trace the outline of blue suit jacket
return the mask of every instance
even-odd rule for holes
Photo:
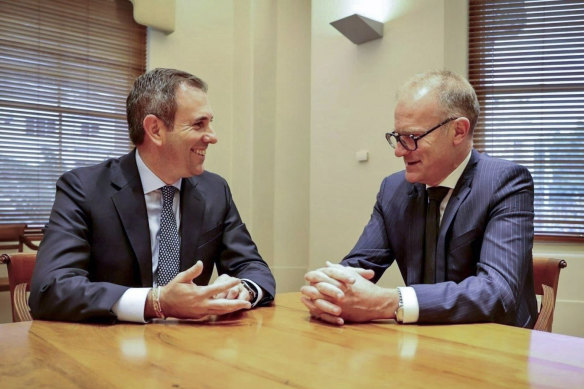
[[[151,243],[144,196],[135,158],[135,150],[118,159],[111,159],[95,166],[76,169],[66,173],[58,180],[55,201],[42,243],[39,249],[31,286],[30,302],[33,318],[71,321],[92,320],[115,320],[111,307],[129,287],[151,287],[153,282]],[[275,292],[275,281],[267,265],[260,256],[257,249],[239,215],[226,182],[216,174],[206,172],[199,176],[183,179],[181,194],[181,240],[180,267],[181,271],[190,267],[199,259],[203,261],[204,271],[194,282],[200,285],[208,284],[215,264],[219,273],[252,280],[266,291],[261,304],[272,302]]]
[[[370,220],[353,250],[343,260],[342,264],[374,270],[376,282],[395,259],[406,284],[415,289],[420,308],[419,323],[457,323],[489,321],[523,327],[533,327],[537,316],[537,308],[534,290],[532,262],[533,226],[533,182],[528,169],[511,162],[493,158],[473,150],[470,161],[454,189],[442,219],[437,246],[437,284],[423,284],[424,229],[426,204],[425,185],[407,183],[403,170],[384,179]]]

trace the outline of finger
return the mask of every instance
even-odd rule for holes
[[[331,284],[335,286],[340,289],[344,290],[348,287],[345,284],[336,279],[331,277],[324,272],[319,269],[319,270],[312,271],[305,274],[305,280],[311,283],[326,282]]]
[[[347,267],[340,264],[335,264],[328,261],[326,261],[327,267],[333,267],[339,269],[344,269],[342,268],[349,269],[353,271],[354,271],[363,277],[369,280],[373,278],[375,274],[374,270],[369,269],[365,269],[356,267]]]
[[[305,303],[304,304],[311,312],[312,314],[312,311],[316,311],[318,310],[316,306],[314,305],[312,300],[309,298],[305,296],[301,296],[301,302]]]
[[[224,291],[227,295],[230,288],[232,288],[240,284],[241,280],[233,277],[229,277],[222,280],[217,281],[212,284],[207,286],[201,287],[204,295],[210,297],[214,296]]]
[[[342,290],[330,284],[324,282],[320,282],[314,285],[314,286],[322,295],[330,297],[334,299],[340,299],[344,297],[344,294]]]
[[[354,269],[359,275],[368,280],[370,280],[375,276],[375,272],[374,271],[370,269],[354,268]]]
[[[344,324],[344,320],[341,317],[329,315],[325,313],[323,313],[317,318],[323,321],[327,322],[331,324],[342,326]]]
[[[237,299],[232,300],[224,299],[220,300],[210,300],[207,307],[208,314],[213,314],[220,315],[233,312],[244,309],[251,309],[251,302]]]
[[[337,305],[327,300],[323,299],[315,299],[317,300],[313,300],[313,303],[316,307],[318,309],[324,313],[327,313],[331,315],[338,316],[340,315],[342,311],[340,307]]]
[[[222,281],[226,279],[226,278],[230,278],[231,277],[226,274],[221,274],[223,275],[220,275],[215,279],[213,283],[220,281]]]
[[[213,298],[218,299],[226,298],[227,297],[227,293],[226,292],[222,292],[220,293],[219,293],[213,296]]]
[[[229,290],[226,296],[227,299],[235,299],[239,296],[240,292],[240,287],[238,286],[235,287],[230,289]]]
[[[301,300],[309,310],[313,318],[321,320],[332,324],[339,325],[343,325],[344,321],[340,316],[330,315],[321,311],[313,302],[313,301],[309,299],[304,296],[301,296]]]
[[[355,274],[351,270],[344,267],[340,267],[334,266],[336,267],[332,267],[322,268],[322,272],[329,277],[346,284],[354,284],[356,281]]]
[[[304,285],[306,286],[302,286],[300,290],[301,292],[306,298],[311,299],[320,299],[324,298],[324,297],[315,286],[311,285],[310,286]]]
[[[188,283],[192,283],[194,279],[202,273],[203,269],[203,263],[199,260],[193,266],[188,269],[180,273],[170,282]]]
[[[301,297],[301,302],[307,307],[310,313],[311,317],[318,319],[323,312],[320,310],[314,305],[312,300],[304,296]]]

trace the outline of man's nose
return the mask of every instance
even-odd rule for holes
[[[209,127],[207,132],[203,137],[203,141],[207,143],[213,144],[217,143],[218,140],[216,135],[214,131],[211,127]]]
[[[396,147],[394,151],[395,156],[399,158],[404,156],[406,155],[411,151],[409,150],[408,150],[399,142],[398,141]]]

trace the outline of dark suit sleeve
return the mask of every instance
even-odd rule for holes
[[[263,299],[256,305],[265,305],[273,301],[275,294],[275,280],[268,266],[259,253],[245,225],[242,221],[227,184],[225,183],[225,192],[227,207],[223,223],[222,247],[219,259],[217,264],[218,274],[224,274],[225,273],[241,279],[248,279],[253,281],[263,289]]]
[[[383,195],[386,191],[386,179],[382,184],[376,200],[371,217],[354,247],[351,251],[340,263],[345,266],[357,267],[374,270],[375,275],[372,281],[377,282],[381,277],[385,271],[392,263],[394,259],[394,255],[388,242],[388,232],[386,228],[385,216],[382,210],[382,203]]]
[[[29,302],[33,317],[37,319],[72,321],[95,320],[114,320],[115,316],[111,309],[113,305],[128,288],[105,282],[94,282],[90,281],[91,261],[90,241],[91,217],[87,202],[90,189],[75,171],[64,174],[58,181],[55,200],[48,225],[38,252],[31,287]]]
[[[518,165],[507,164],[502,168],[486,165],[473,180],[473,194],[465,203],[464,209],[460,209],[456,217],[458,221],[470,219],[477,229],[450,242],[448,260],[454,261],[461,252],[479,257],[465,259],[469,266],[476,264],[476,275],[472,275],[458,282],[449,281],[431,285],[414,285],[420,308],[419,322],[441,322],[456,323],[490,321],[527,327],[532,326],[533,316],[528,311],[533,311],[535,299],[533,294],[532,265],[531,253],[533,238],[533,182],[528,170]],[[468,251],[470,246],[475,246],[477,251]],[[484,222],[478,215],[485,213]],[[522,318],[523,322],[517,322],[518,318]]]

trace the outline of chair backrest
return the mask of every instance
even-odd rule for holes
[[[30,284],[36,259],[36,253],[18,253],[14,254],[2,254],[0,257],[0,263],[6,263],[10,288],[13,322],[32,320],[26,297],[26,292],[30,290]]]
[[[30,249],[35,250],[39,250],[39,245],[35,242],[40,242],[44,236],[44,230],[40,227],[31,227],[27,226],[20,238],[21,244],[25,245]]]
[[[541,308],[534,329],[537,330],[551,332],[552,328],[560,271],[568,265],[564,259],[533,257],[534,282],[535,294],[541,296]]]
[[[19,253],[23,251],[23,243],[21,239],[23,235],[27,225],[23,223],[16,224],[0,224],[0,250],[12,250],[16,249]]]

